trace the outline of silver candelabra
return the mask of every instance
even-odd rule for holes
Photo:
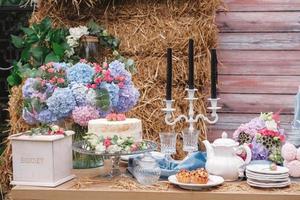
[[[209,123],[210,124],[214,124],[218,121],[218,117],[217,110],[221,109],[222,108],[217,106],[217,103],[220,98],[214,98],[216,99],[209,98],[208,101],[209,99],[211,106],[207,108],[211,111],[211,115],[212,119],[210,119],[203,114],[200,113],[195,116],[194,107],[194,101],[199,99],[195,97],[195,93],[198,89],[186,89],[188,96],[189,97],[185,98],[189,103],[189,107],[188,116],[187,116],[183,114],[179,115],[178,117],[174,119],[171,114],[176,110],[172,107],[174,100],[165,100],[166,104],[166,108],[162,109],[166,113],[165,117],[165,121],[167,125],[174,126],[175,124],[183,119],[188,123],[189,123],[189,130],[190,132],[194,131],[194,123],[198,122],[200,118],[201,119]]]

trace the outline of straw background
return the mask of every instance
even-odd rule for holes
[[[224,6],[221,0],[108,0],[104,1],[92,0],[43,0],[31,19],[31,23],[39,21],[47,16],[51,17],[55,26],[74,26],[87,23],[91,18],[101,24],[121,40],[120,52],[125,56],[133,58],[137,66],[137,72],[134,76],[134,83],[140,89],[141,95],[138,105],[127,116],[142,119],[143,124],[144,138],[159,141],[158,132],[171,130],[164,122],[164,114],[161,110],[164,106],[166,74],[166,49],[169,47],[173,48],[173,97],[176,109],[175,116],[181,113],[187,113],[188,103],[183,99],[187,96],[185,90],[188,74],[188,39],[192,37],[195,41],[195,85],[198,90],[197,95],[199,99],[194,106],[197,112],[206,113],[206,99],[209,95],[210,81],[210,60],[209,49],[216,47],[218,30],[214,22],[216,10]],[[12,89],[9,104],[11,134],[25,130],[29,128],[20,118],[20,108],[22,103],[20,86]],[[2,162],[0,180],[4,190],[9,189],[8,184],[11,177],[11,150],[8,146]],[[200,122],[196,125],[201,131],[201,139],[205,138],[206,128],[204,123]],[[174,129],[178,132],[188,125],[184,123],[178,123]],[[185,154],[178,148],[177,158],[182,158]],[[180,137],[178,137],[178,147],[183,146]],[[101,57],[108,56],[105,50]]]

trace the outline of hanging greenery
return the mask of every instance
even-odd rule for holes
[[[50,18],[46,17],[39,23],[34,23],[29,27],[21,27],[23,34],[22,36],[11,35],[11,41],[16,48],[22,49],[20,59],[13,63],[13,69],[7,80],[10,86],[19,85],[24,77],[28,77],[28,74],[31,74],[35,72],[37,68],[44,64],[51,62],[62,62],[73,63],[78,62],[80,58],[78,52],[80,38],[85,35],[91,35],[97,37],[102,47],[110,49],[113,53],[114,58],[124,63],[126,68],[132,72],[136,71],[133,59],[127,59],[121,55],[118,51],[120,40],[108,33],[108,31],[93,21],[91,21],[85,26],[73,27],[69,29],[65,28],[53,28],[52,23]]]

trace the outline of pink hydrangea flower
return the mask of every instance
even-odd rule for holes
[[[79,107],[75,107],[75,108],[72,112],[72,117],[75,123],[76,123],[82,126],[86,126],[88,125],[88,121],[95,119],[100,118],[99,112],[98,111],[95,107],[89,106],[81,106]]]

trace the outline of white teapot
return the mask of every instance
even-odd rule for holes
[[[208,140],[203,141],[206,148],[207,152],[206,170],[211,174],[221,176],[227,181],[236,181],[239,177],[243,177],[244,173],[245,167],[251,160],[251,152],[250,148],[246,144],[239,146],[239,143],[233,140],[234,139],[227,138],[227,132],[222,132],[222,138],[216,139],[211,145]],[[246,150],[247,155],[245,161],[240,157],[236,154],[242,149]]]

